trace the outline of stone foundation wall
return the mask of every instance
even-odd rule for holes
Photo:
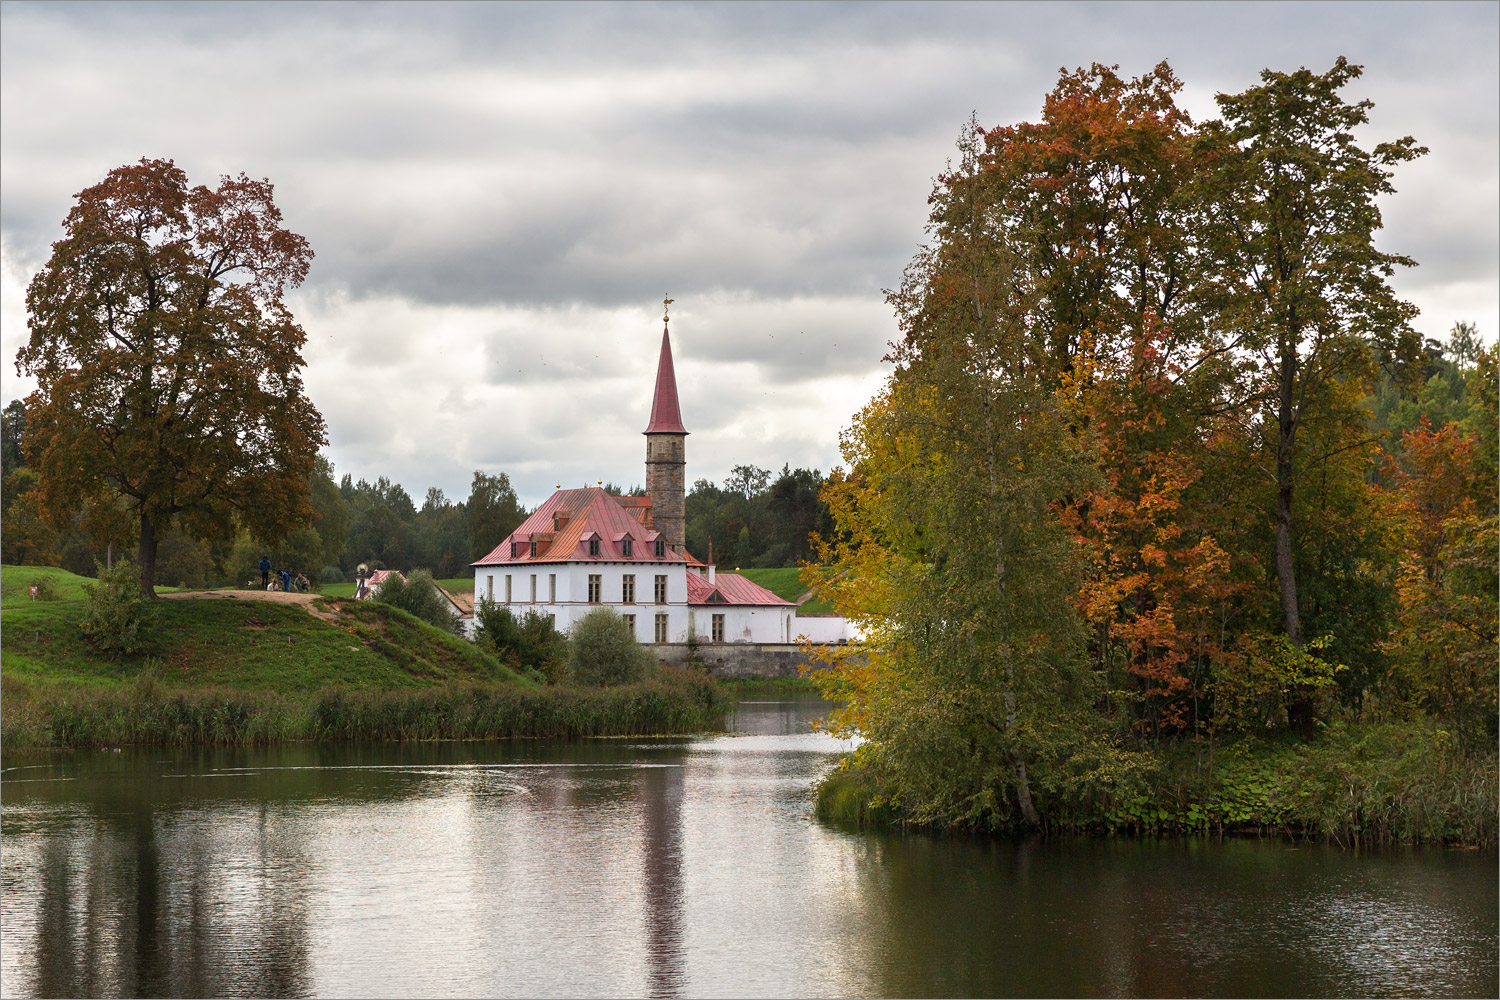
[[[809,657],[795,644],[721,643],[699,643],[696,647],[697,660],[716,678],[794,678],[800,676],[800,667],[809,663]],[[672,666],[687,666],[694,652],[690,643],[674,644],[653,644],[650,649],[660,662]],[[827,664],[814,662],[813,669],[827,669]]]

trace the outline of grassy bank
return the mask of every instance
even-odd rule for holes
[[[736,570],[742,575],[758,585],[767,589],[784,599],[795,603],[809,589],[800,581],[801,567],[787,567],[785,568],[755,568]],[[811,599],[798,607],[799,612],[805,614],[833,614],[835,609],[825,602],[815,599]]]
[[[678,671],[644,683],[605,689],[542,688],[492,683],[453,683],[416,689],[353,689],[332,687],[313,692],[252,691],[219,686],[190,689],[164,687],[149,671],[130,684],[110,687],[76,686],[36,686],[4,677],[0,683],[0,743],[6,750],[133,745],[253,745],[293,740],[381,740],[569,738],[699,732],[721,727],[730,702],[707,678]]]
[[[353,599],[357,584],[354,580],[340,583],[326,583],[319,586],[319,592],[327,597],[341,599]],[[453,593],[472,593],[474,588],[474,580],[472,576],[458,578],[440,579],[433,581],[439,586]]]
[[[729,706],[728,694],[700,674],[670,670],[643,684],[609,689],[545,687],[512,671],[482,648],[381,603],[324,601],[317,605],[329,620],[313,617],[303,607],[262,601],[215,598],[155,602],[148,650],[136,657],[114,660],[95,651],[78,629],[84,606],[80,601],[40,602],[6,610],[0,660],[0,746],[10,749],[135,744],[251,744],[303,739],[439,739],[600,736],[703,731],[721,727]]]
[[[102,656],[86,641],[78,627],[83,604],[75,602],[42,603],[7,611],[0,667],[7,678],[37,685],[85,685],[108,688],[131,682],[146,666],[154,670],[163,684],[176,688],[221,686],[253,691],[315,691],[327,686],[382,690],[471,682],[504,682],[533,685],[478,647],[389,606],[367,602],[327,603],[333,622],[317,619],[298,606],[248,600],[204,599],[154,602],[150,645],[142,656],[121,661]]]
[[[92,578],[84,577],[60,568],[7,565],[0,566],[0,609],[11,609],[71,601],[79,601],[87,597],[85,587],[96,582]],[[34,601],[29,594],[31,585],[40,586],[41,598]],[[161,586],[156,588],[159,593],[175,592],[178,588]]]
[[[819,689],[811,680],[800,677],[788,677],[786,678],[724,678],[717,681],[736,696],[751,694],[819,694]]]
[[[1131,778],[1108,787],[1082,786],[1066,796],[1038,797],[1048,832],[1148,835],[1190,835],[1261,834],[1325,840],[1347,846],[1434,843],[1493,847],[1497,842],[1497,761],[1493,751],[1463,751],[1435,724],[1419,722],[1332,726],[1315,742],[1244,740],[1217,747],[1211,755],[1188,743],[1140,756],[1144,763]],[[838,824],[883,827],[905,824],[900,802],[891,802],[879,775],[857,760],[849,760],[818,787],[816,811],[820,819]],[[994,832],[1020,832],[1018,826]]]

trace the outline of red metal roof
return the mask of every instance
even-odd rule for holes
[[[660,433],[688,433],[682,425],[669,334],[665,325],[649,425],[643,433],[647,434]]]
[[[477,566],[574,561],[625,561],[643,563],[684,563],[689,558],[668,547],[661,559],[656,558],[654,545],[647,543],[648,530],[618,498],[597,487],[557,491],[491,552],[470,565]],[[598,537],[599,556],[589,556],[588,536]],[[632,555],[623,555],[623,543],[627,534],[633,540]],[[536,544],[536,557],[530,555],[532,542]],[[516,543],[513,557],[511,543]]]
[[[730,573],[716,573],[715,582],[711,585],[706,578],[691,572],[687,575],[689,605],[783,606],[790,607],[795,605],[738,574]]]

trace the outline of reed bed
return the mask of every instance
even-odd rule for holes
[[[726,695],[710,680],[684,671],[666,671],[646,682],[613,688],[532,688],[477,682],[398,690],[358,690],[329,687],[309,694],[256,692],[222,687],[167,689],[147,673],[135,685],[122,687],[36,686],[6,681],[0,694],[0,743],[6,750],[135,745],[254,745],[295,740],[405,740],[596,737],[700,732],[721,729],[731,705]]]

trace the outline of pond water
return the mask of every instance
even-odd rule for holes
[[[809,789],[845,746],[808,728],[825,707],[815,697],[760,697],[741,702],[730,735],[685,739],[289,746],[266,750],[78,752],[6,759],[0,786],[0,992],[7,996],[520,996],[1497,995],[1497,866],[1495,853],[1428,849],[1363,854],[1273,841],[999,841],[839,832],[811,819]]]

